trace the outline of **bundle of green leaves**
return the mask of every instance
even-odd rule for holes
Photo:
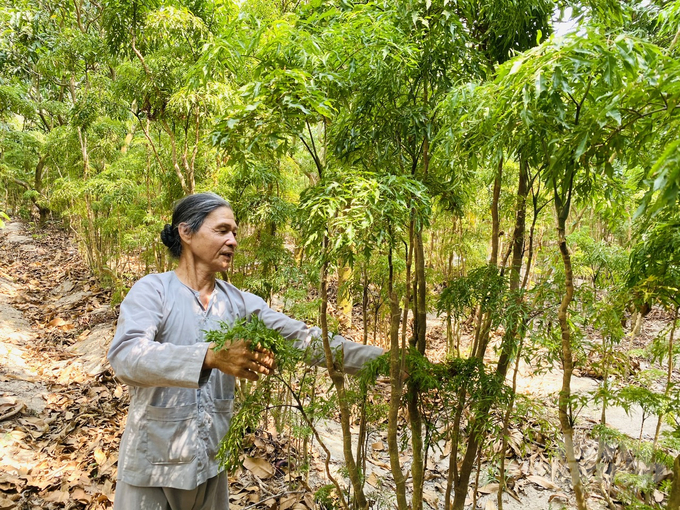
[[[292,342],[286,339],[275,330],[268,328],[264,322],[255,315],[239,319],[232,323],[220,322],[220,329],[205,331],[205,341],[214,343],[213,349],[218,351],[227,348],[231,343],[241,340],[248,340],[251,349],[265,348],[273,352],[276,360],[276,368],[272,374],[251,385],[242,386],[237,398],[236,409],[226,436],[222,439],[218,456],[222,467],[232,472],[241,464],[240,455],[243,449],[245,436],[263,424],[267,411],[283,408],[286,404],[280,394],[275,388],[280,384],[286,385],[286,381],[290,378],[298,363],[305,356],[305,351],[295,348]]]
[[[214,343],[214,350],[218,351],[223,349],[232,343],[239,340],[249,340],[251,350],[262,348],[272,351],[276,355],[286,350],[286,347],[289,343],[276,331],[267,327],[263,321],[256,316],[252,316],[238,319],[232,324],[224,321],[220,322],[220,329],[207,331],[205,337],[206,341]]]

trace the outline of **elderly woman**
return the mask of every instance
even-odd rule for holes
[[[118,378],[130,387],[131,400],[126,427],[121,442],[114,510],[215,510],[228,508],[227,475],[220,471],[215,457],[222,437],[227,433],[233,409],[235,378],[256,379],[271,372],[274,362],[272,353],[263,349],[251,350],[247,341],[239,341],[220,351],[215,351],[204,340],[204,331],[218,328],[220,320],[230,322],[254,314],[301,349],[307,347],[321,332],[273,310],[259,297],[241,290],[215,277],[231,265],[236,246],[237,224],[230,204],[212,192],[188,196],[176,203],[171,225],[166,225],[160,236],[172,255],[180,260],[176,269],[167,273],[146,275],[133,286],[122,303],[116,333],[110,347],[108,358]],[[336,335],[331,344],[343,349],[345,372],[354,373],[367,361],[382,354],[382,349],[354,343]]]

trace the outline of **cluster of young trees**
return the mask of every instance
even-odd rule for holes
[[[360,308],[362,338],[388,346],[391,389],[388,417],[388,440],[398,508],[421,509],[428,450],[440,439],[452,445],[445,508],[463,509],[471,476],[483,459],[492,460],[487,432],[497,429],[505,447],[508,428],[522,404],[505,382],[516,378],[519,358],[562,368],[563,382],[558,401],[561,447],[568,462],[578,508],[584,509],[595,481],[584,479],[573,447],[576,401],[570,389],[573,368],[595,352],[603,383],[595,398],[602,402],[602,446],[609,431],[605,428],[607,403],[647,402],[658,420],[654,449],[669,452],[659,433],[663,417],[673,415],[678,403],[673,384],[674,337],[680,299],[680,137],[680,1],[455,0],[327,1],[81,0],[0,1],[0,180],[3,184],[2,209],[38,219],[59,218],[78,235],[93,271],[121,292],[138,273],[170,267],[157,236],[174,200],[195,191],[213,190],[231,200],[241,227],[240,255],[229,279],[269,299],[280,296],[288,312],[302,319],[319,320],[325,332],[335,328],[327,310],[335,302],[342,321],[351,321],[351,303]],[[662,307],[673,317],[653,352],[667,366],[662,393],[650,392],[643,373],[634,378],[621,353],[652,305]],[[352,405],[354,389],[329,357],[329,372],[338,396],[351,493],[357,506],[367,508],[363,472],[365,450],[352,451],[351,420],[367,421],[366,394]],[[446,326],[448,362],[436,364],[428,360],[427,323],[438,312]],[[398,452],[406,436],[413,451],[410,490]],[[567,10],[575,27],[567,34],[552,35],[555,19]],[[399,424],[401,406],[408,408],[408,431]],[[503,487],[505,455],[500,454],[497,478]],[[600,469],[597,474],[600,490],[609,498]],[[462,342],[465,328],[472,330],[472,344]]]

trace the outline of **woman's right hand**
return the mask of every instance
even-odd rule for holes
[[[251,349],[250,342],[246,340],[237,340],[217,351],[214,350],[214,344],[211,344],[206,355],[203,366],[204,369],[217,369],[225,373],[238,378],[243,378],[254,381],[258,380],[260,375],[269,375],[273,370],[275,365],[273,353],[267,349],[259,348]]]

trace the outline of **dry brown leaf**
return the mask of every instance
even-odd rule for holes
[[[375,473],[371,473],[366,480],[367,483],[375,488],[378,488],[379,484],[379,480]]]
[[[451,452],[452,447],[452,443],[451,441],[447,441],[442,451],[440,456],[440,460],[446,458]]]
[[[99,466],[101,466],[106,462],[108,457],[107,456],[103,451],[101,448],[96,448],[94,452],[94,456],[95,460]]]
[[[299,500],[299,495],[288,495],[282,497],[279,501],[279,510],[287,510],[295,505]]]
[[[256,476],[261,479],[266,479],[271,477],[275,474],[275,469],[269,462],[264,459],[260,458],[245,457],[243,464],[243,466]]]
[[[235,494],[231,492],[230,491],[229,497],[230,503],[233,502],[238,502],[245,498],[248,494],[245,492],[240,492]]]
[[[545,489],[556,490],[560,488],[550,480],[544,477],[536,475],[531,475],[527,477],[529,481]]]
[[[26,484],[26,479],[17,477],[10,475],[4,474],[0,476],[0,481],[3,485],[4,489],[8,491],[15,488],[20,491]]]
[[[59,317],[56,317],[49,322],[49,326],[56,327],[61,327],[67,324],[67,321]]]
[[[374,451],[383,451],[385,448],[385,446],[383,442],[382,441],[378,441],[371,444],[372,448]]]
[[[0,510],[7,510],[16,509],[17,507],[17,503],[8,497],[5,496],[0,494]],[[21,496],[18,493],[16,496],[19,500]]]
[[[309,493],[305,493],[303,499],[304,502],[309,509],[314,509],[317,507],[316,506],[313,495]]]
[[[439,505],[438,505],[440,498],[438,493],[432,490],[425,489],[423,493],[423,498],[426,503],[433,508],[437,509]]]
[[[111,501],[113,501],[113,482],[110,480],[106,480],[101,488],[101,495]]]
[[[497,510],[497,507],[495,503],[492,499],[488,499],[490,500],[487,500],[485,506],[485,510]]]
[[[70,497],[69,493],[67,491],[59,490],[49,492],[43,496],[43,499],[48,502],[59,503],[65,503],[69,501]]]
[[[389,470],[391,469],[390,465],[384,462],[379,461],[368,457],[367,460],[376,466],[384,469]]]
[[[497,483],[491,483],[479,488],[478,491],[479,492],[483,494],[490,494],[497,493],[499,489],[499,484]]]
[[[12,401],[7,401],[0,403],[0,421],[8,419],[20,414],[25,406],[23,402],[12,399]]]
[[[568,501],[568,496],[564,493],[560,492],[554,494],[549,497],[549,501],[547,502],[551,503],[553,500],[558,499],[565,501],[565,502]]]
[[[75,489],[71,495],[72,500],[78,501],[86,504],[91,502],[92,500],[92,496],[86,493],[82,488],[79,487]]]

